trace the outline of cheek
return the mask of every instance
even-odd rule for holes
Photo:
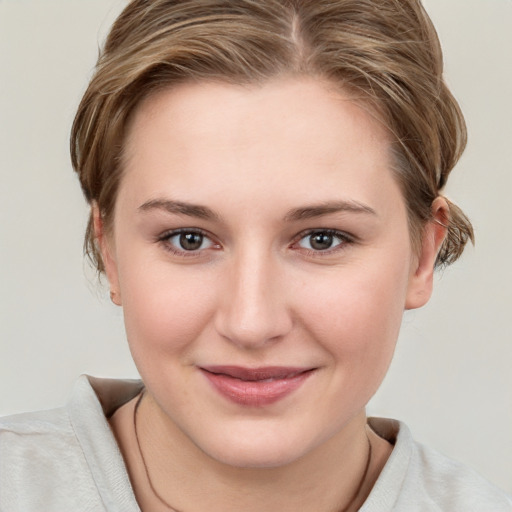
[[[398,259],[374,265],[351,266],[346,269],[341,269],[322,281],[317,280],[308,287],[308,296],[301,299],[307,328],[336,362],[344,365],[344,371],[354,373],[363,368],[365,376],[369,374],[383,378],[391,360],[401,324],[407,289],[407,266]]]
[[[130,272],[135,266],[128,261],[122,270],[121,278],[124,316],[128,341],[136,363],[162,361],[159,357],[171,353],[180,353],[186,360],[186,350],[193,348],[193,343],[208,322],[214,310],[212,288],[204,276],[198,275],[197,270],[184,268],[174,269],[164,262],[146,263],[139,272]]]
[[[310,334],[328,355],[330,361],[328,387],[329,391],[325,394],[323,406],[332,412],[334,425],[339,425],[365,407],[380,386],[389,368],[394,352],[402,319],[403,305],[394,293],[390,293],[389,283],[383,282],[378,283],[370,279],[356,279],[347,277],[323,302],[311,300],[308,315],[309,320],[308,329]],[[332,408],[332,403],[345,404],[341,409]]]

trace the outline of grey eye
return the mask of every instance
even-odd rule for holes
[[[309,243],[312,248],[316,250],[325,250],[331,248],[333,244],[334,240],[333,235],[325,233],[317,233],[309,236]]]
[[[208,237],[200,232],[194,231],[182,231],[177,233],[168,235],[163,238],[176,252],[192,252],[207,249],[213,246],[215,244]]]
[[[179,235],[179,244],[181,249],[188,251],[192,251],[200,249],[202,245],[204,240],[204,236],[199,233],[183,233]]]
[[[326,251],[337,247],[347,242],[347,237],[341,233],[326,231],[316,231],[305,236],[299,241],[298,245],[303,248],[314,251]]]

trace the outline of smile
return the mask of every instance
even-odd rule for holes
[[[256,407],[272,404],[286,397],[299,388],[312,374],[317,368],[275,367],[249,368],[234,366],[211,366],[199,368],[212,385],[222,396],[239,405]]]

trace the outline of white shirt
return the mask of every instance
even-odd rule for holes
[[[0,419],[0,512],[140,512],[122,457],[107,420],[117,408],[137,395],[142,388],[140,381],[98,379],[82,376],[75,385],[69,402],[66,407],[50,411],[21,414]],[[377,433],[394,444],[394,449],[375,485],[360,512],[512,512],[512,499],[469,469],[415,442],[405,424],[392,420],[372,418],[369,423]]]

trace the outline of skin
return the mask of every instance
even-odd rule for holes
[[[390,446],[366,428],[365,405],[378,388],[391,362],[404,309],[421,307],[431,295],[434,260],[446,231],[434,221],[425,227],[420,252],[412,251],[404,199],[391,171],[389,135],[380,120],[330,84],[309,78],[283,78],[258,86],[243,87],[218,83],[186,84],[156,93],[140,105],[133,119],[125,146],[125,169],[118,195],[111,234],[107,235],[96,207],[95,228],[115,301],[123,307],[129,347],[148,391],[139,409],[137,428],[141,447],[154,486],[166,501],[182,511],[279,510],[341,510],[352,498],[366,466],[369,434],[374,453],[367,481],[353,505],[361,505],[390,453]],[[315,369],[295,392],[275,403],[255,408],[230,402],[210,385],[199,368],[209,365],[290,366]],[[118,410],[112,422],[141,506],[158,510],[135,445],[132,403]],[[179,229],[205,234],[200,250],[184,251],[175,231]],[[331,247],[318,251],[311,236],[333,230]],[[440,198],[433,203],[433,219],[443,220],[447,213],[446,203]]]

